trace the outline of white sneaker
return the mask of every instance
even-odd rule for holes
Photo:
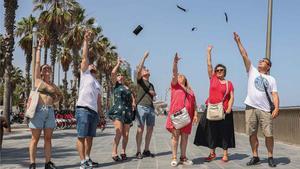
[[[175,167],[179,164],[178,163],[177,159],[173,159],[171,162],[171,166],[174,167]]]
[[[87,161],[86,161],[80,165],[80,169],[92,169],[93,167],[89,165]]]

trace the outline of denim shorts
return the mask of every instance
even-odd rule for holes
[[[99,120],[99,116],[97,112],[90,111],[84,108],[76,108],[76,114],[77,128],[77,132],[78,138],[91,137],[95,137],[96,135],[97,123],[98,125]]]
[[[29,127],[29,128],[36,129],[41,129],[50,128],[54,129],[56,126],[55,116],[53,107],[52,106],[42,105],[38,105],[36,109],[36,111],[34,116],[31,120],[30,118]]]
[[[155,113],[154,108],[146,106],[139,105],[138,104],[137,109],[138,112],[136,118],[137,116],[137,121],[138,127],[141,127],[145,125],[145,124],[150,127],[154,126],[155,124]]]

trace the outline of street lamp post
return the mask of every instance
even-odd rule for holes
[[[32,89],[34,89],[35,83],[35,73],[36,57],[37,41],[37,28],[35,27],[33,27],[32,32],[32,65],[31,63],[32,67]]]
[[[271,55],[271,42],[272,26],[272,12],[273,4],[273,0],[268,0],[268,13],[267,28],[267,32],[266,47],[266,58],[270,59]]]

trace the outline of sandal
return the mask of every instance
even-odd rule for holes
[[[227,162],[229,161],[228,156],[223,156],[221,160],[226,163]]]
[[[205,159],[205,162],[209,162],[213,161],[216,157],[216,154],[215,153],[211,154],[210,152],[209,156]]]
[[[112,159],[116,162],[120,161],[121,160],[119,156],[117,155],[115,156],[113,156]]]
[[[124,152],[124,154],[120,154],[122,160],[127,160],[127,156]]]

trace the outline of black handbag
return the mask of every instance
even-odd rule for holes
[[[275,106],[271,99],[267,90],[267,88],[264,83],[265,82],[262,82],[264,87],[265,92],[270,106],[270,113],[271,113],[275,110]]]

